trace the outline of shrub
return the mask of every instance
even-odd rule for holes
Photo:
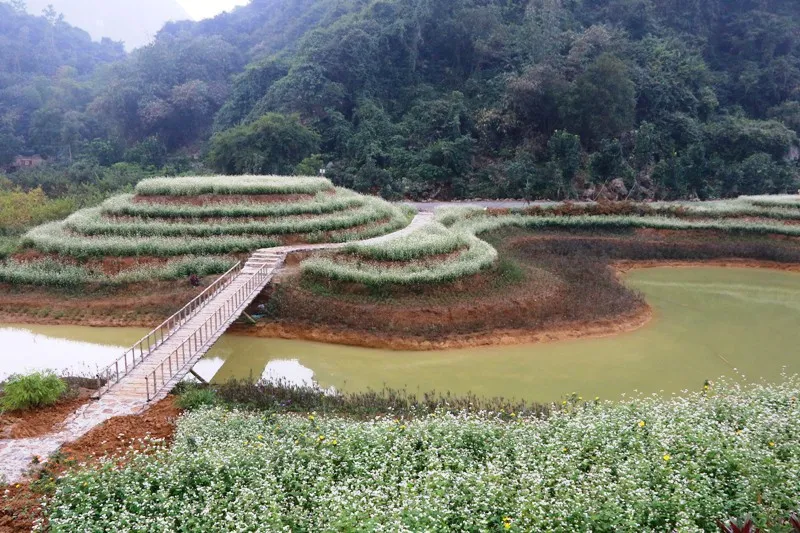
[[[56,403],[66,392],[68,388],[65,382],[53,373],[47,372],[37,372],[26,375],[14,375],[8,378],[3,389],[3,395],[0,399],[0,411],[11,411],[24,410],[52,405]]]
[[[17,248],[19,241],[19,237],[6,237],[0,236],[0,259],[4,259],[14,253]]]
[[[212,389],[193,385],[194,386],[187,386],[178,396],[176,404],[179,408],[187,410],[196,410],[202,407],[212,406],[218,403],[217,393]]]

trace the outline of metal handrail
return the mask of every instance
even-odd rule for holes
[[[131,347],[119,358],[97,374],[98,388],[95,397],[100,397],[140,364],[170,337],[182,325],[195,316],[201,308],[201,304],[214,296],[229,285],[242,269],[242,262],[238,263],[222,275],[187,304],[151,331]]]
[[[240,312],[251,300],[252,295],[262,288],[265,281],[269,280],[280,263],[265,264],[241,287],[226,301],[221,305],[211,317],[196,330],[158,366],[149,374],[145,378],[145,382],[148,402],[152,401],[164,388],[198,353],[202,353],[211,342],[215,341],[218,333],[226,328],[232,318],[239,316]],[[273,272],[267,273],[271,268]]]

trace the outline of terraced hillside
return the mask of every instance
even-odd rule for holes
[[[591,203],[578,204],[564,203],[537,204],[527,208],[505,209],[487,209],[476,206],[444,207],[437,210],[437,221],[404,238],[374,246],[354,244],[334,255],[306,260],[301,267],[304,275],[321,280],[362,284],[371,287],[394,285],[439,284],[476,274],[497,264],[498,253],[492,246],[479,238],[479,234],[512,227],[534,230],[610,230],[614,231],[644,229],[686,231],[712,231],[741,236],[768,235],[800,237],[800,196],[765,196],[713,202],[633,203],[624,202],[603,204]]]
[[[270,314],[259,335],[404,349],[424,349],[569,338],[591,334],[606,334],[637,327],[649,320],[650,310],[643,297],[621,283],[618,273],[632,267],[678,263],[709,263],[800,269],[800,196],[746,197],[728,201],[665,203],[540,203],[511,208],[472,206],[440,206],[435,221],[407,236],[376,245],[354,243],[341,250],[307,258],[297,271],[283,275],[265,301]]]
[[[289,244],[357,241],[390,233],[408,225],[410,213],[378,198],[364,196],[333,186],[329,180],[318,178],[261,176],[235,177],[156,178],[139,182],[134,194],[113,197],[98,207],[79,211],[63,221],[47,224],[31,230],[23,239],[23,249],[0,267],[0,282],[68,287],[89,283],[118,285],[136,282],[181,279],[191,274],[206,275],[221,273],[254,250]]]

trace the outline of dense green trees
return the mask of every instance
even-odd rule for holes
[[[282,175],[291,174],[296,166],[318,150],[320,140],[318,134],[303,126],[299,121],[297,116],[288,116],[275,113],[269,113],[250,123],[236,127],[216,134],[212,137],[208,154],[209,163],[216,170],[229,174]]]
[[[168,23],[153,44],[124,57],[113,43],[88,43],[80,33],[55,19],[27,17],[0,2],[0,9],[18,19],[14,25],[0,21],[0,36],[9,46],[0,48],[0,141],[0,164],[7,163],[17,150],[33,150],[57,159],[107,166],[126,161],[149,167],[174,164],[176,157],[199,157],[224,172],[305,170],[325,166],[336,183],[389,196],[434,197],[504,196],[536,198],[574,198],[608,192],[611,181],[622,180],[627,197],[706,197],[797,189],[800,100],[800,12],[794,0],[460,0],[253,0],[250,5],[208,21]],[[24,37],[35,44],[33,53],[16,45],[25,24],[32,28]],[[47,55],[53,42],[59,43],[58,55]],[[40,70],[23,72],[33,63]]]

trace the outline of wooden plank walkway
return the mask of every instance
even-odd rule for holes
[[[238,265],[222,276],[200,295],[140,341],[97,377],[107,382],[98,392],[98,397],[124,401],[156,401],[166,396],[173,387],[182,380],[272,280],[274,275],[284,264],[287,254],[294,252],[333,249],[341,248],[347,244],[329,244],[289,246],[259,250],[253,254],[244,266]],[[419,213],[407,228],[394,233],[360,242],[364,244],[377,244],[389,241],[410,233],[433,220],[433,213]]]

